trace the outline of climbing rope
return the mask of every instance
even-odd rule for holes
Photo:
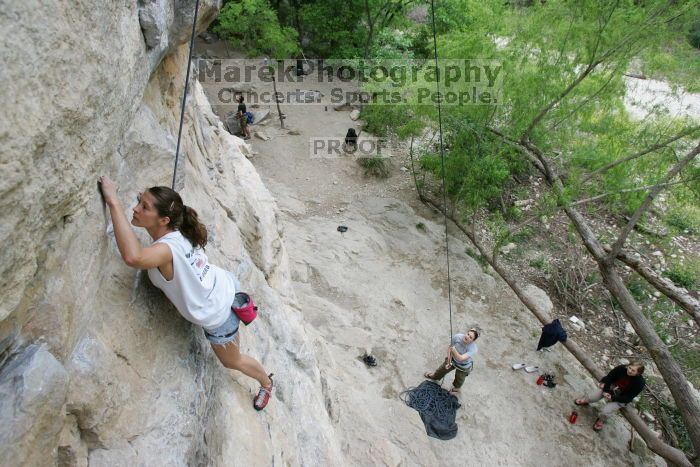
[[[199,0],[196,0],[195,5],[194,17],[192,25],[192,31],[190,43],[188,60],[186,76],[181,107],[181,114],[180,118],[177,142],[175,160],[171,187],[174,191],[179,158],[179,152],[184,119],[184,115],[187,96],[191,65],[194,41],[195,37],[197,18],[199,4]]]
[[[453,335],[451,292],[451,281],[449,255],[448,222],[447,215],[446,179],[445,166],[445,161],[441,109],[440,78],[436,38],[435,13],[434,0],[431,0],[432,27],[434,51],[434,57],[436,72],[436,84],[438,96],[437,102],[439,131],[439,138],[441,163],[442,186],[444,217],[446,253],[447,275],[448,301],[450,332],[450,341]]]
[[[454,411],[459,405],[457,398],[452,395],[438,384],[430,381],[426,381],[416,387],[407,389],[400,394],[400,398],[407,405],[421,413],[429,413],[441,420],[449,421],[450,416],[454,422]]]
[[[425,381],[418,386],[407,389],[400,394],[400,399],[408,406],[418,411],[426,427],[426,431],[430,436],[445,440],[450,439],[455,437],[457,432],[456,419],[456,411],[461,406],[456,397],[452,395],[438,384],[431,381]]]

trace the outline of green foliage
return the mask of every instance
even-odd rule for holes
[[[416,117],[411,107],[402,105],[366,105],[362,111],[362,117],[366,123],[364,130],[378,136],[386,136],[391,133],[395,133],[401,138],[408,138],[411,136],[419,136],[425,124],[422,119]]]
[[[691,26],[688,35],[688,43],[693,47],[700,50],[700,19],[694,22]]]
[[[470,31],[473,33],[483,30],[487,30],[494,35],[499,32],[494,26],[499,25],[498,16],[502,14],[502,2],[498,2],[489,0],[444,0],[439,2],[435,2],[435,24],[437,35],[444,35],[448,34],[452,36],[456,33],[464,31]]]
[[[667,79],[673,84],[677,84],[683,86],[687,92],[700,92],[700,81],[697,76],[700,76],[700,50],[694,48],[684,40],[678,39],[667,42],[665,46],[647,51],[642,55],[642,69],[645,75],[658,79]]]
[[[378,33],[370,51],[370,57],[373,59],[413,59],[413,54],[412,47],[414,37],[409,33],[399,30],[384,29]]]
[[[525,227],[520,230],[512,235],[512,240],[517,243],[524,243],[535,235],[535,233],[530,227]]]
[[[529,265],[534,268],[539,270],[542,271],[546,270],[548,266],[546,259],[542,257],[538,257],[529,261]]]
[[[388,159],[378,155],[375,155],[370,157],[358,157],[357,160],[358,164],[364,169],[364,176],[371,176],[379,178],[386,178],[390,175]]]
[[[693,235],[700,233],[700,207],[693,205],[676,204],[670,208],[667,212],[665,220],[666,224],[676,229],[677,233],[686,233]]]
[[[643,282],[636,279],[632,279],[626,284],[627,288],[634,298],[638,301],[642,301],[647,299],[647,292]]]
[[[667,424],[674,434],[678,441],[678,448],[687,452],[691,452],[692,446],[689,434],[683,423],[683,420],[677,408],[675,407],[664,404],[661,409],[664,413],[663,417],[666,419]]]
[[[424,223],[420,222],[416,224],[416,229],[423,231],[427,230],[426,229],[426,227]]]
[[[482,270],[488,268],[489,264],[485,257],[482,255],[477,251],[471,249],[471,248],[467,247],[464,252],[471,257],[481,266]]]
[[[523,211],[519,208],[515,206],[509,206],[506,211],[505,216],[509,221],[517,221],[522,219],[523,217]]]
[[[305,36],[309,43],[308,49],[310,54],[323,58],[335,58],[350,59],[361,58],[363,54],[363,48],[367,35],[366,29],[360,25],[362,18],[363,6],[359,1],[336,0],[312,2],[303,6],[301,12],[301,20],[303,24]]]
[[[678,286],[691,290],[700,286],[700,260],[695,259],[686,262],[682,264],[678,263],[672,265],[663,274]]]
[[[489,134],[477,129],[468,121],[448,117],[443,125],[445,145],[449,148],[445,155],[445,186],[448,196],[454,201],[459,201],[470,210],[482,207],[494,198],[498,197],[508,182],[512,173],[522,170],[524,162],[511,148],[502,146]],[[439,154],[427,154],[420,158],[420,165],[423,169],[433,173],[435,177],[442,178],[442,167]]]
[[[269,0],[239,0],[226,3],[222,9],[212,30],[223,39],[229,41],[232,46],[244,49],[248,56],[269,55],[273,58],[288,58],[297,56],[299,52],[297,42],[298,32],[293,28],[280,26],[275,11],[271,8]]]
[[[671,348],[672,354],[679,362],[684,370],[687,372],[689,380],[696,386],[700,386],[700,352],[695,346],[695,348],[691,345],[686,345],[685,342]]]

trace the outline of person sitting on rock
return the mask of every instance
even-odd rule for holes
[[[250,131],[246,114],[241,110],[239,109],[236,114],[236,118],[239,124],[240,128],[245,140],[249,140],[251,138]]]
[[[199,220],[196,211],[184,204],[179,194],[168,187],[158,186],[149,188],[138,196],[138,203],[133,209],[132,226],[145,228],[154,242],[151,246],[143,247],[131,227],[118,198],[116,185],[106,176],[101,176],[100,183],[104,201],[109,208],[118,249],[127,266],[148,270],[148,275],[154,285],[161,289],[185,319],[202,327],[214,353],[226,368],[237,370],[258,381],[261,386],[253,402],[255,410],[262,410],[267,404],[272,394],[273,382],[260,363],[252,357],[241,353],[239,349],[239,319],[232,309],[235,294],[240,287],[234,274],[209,263],[204,251],[207,240],[207,229]]]
[[[349,128],[346,135],[344,142],[344,148],[346,152],[353,152],[357,150],[357,144],[358,134],[354,128]]]
[[[586,397],[575,400],[575,404],[581,406],[598,401],[604,397],[607,402],[601,411],[592,428],[596,431],[600,431],[608,417],[616,411],[624,407],[636,397],[643,389],[645,385],[645,381],[642,375],[645,367],[642,362],[633,362],[627,365],[620,365],[611,370],[605,377],[601,379],[596,390],[592,392]]]
[[[453,394],[457,394],[471,371],[473,364],[473,356],[478,352],[478,348],[475,342],[479,336],[479,332],[475,329],[471,329],[464,333],[455,334],[452,338],[451,344],[447,350],[448,354],[444,362],[432,373],[424,373],[425,377],[432,380],[440,380],[452,370],[456,370],[453,386],[449,393]]]

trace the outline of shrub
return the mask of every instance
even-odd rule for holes
[[[685,205],[670,209],[665,218],[666,224],[677,229],[681,232],[687,231],[692,234],[700,232],[700,211],[697,207]]]
[[[530,261],[529,265],[534,268],[542,271],[546,269],[547,264],[546,260],[542,257],[538,258],[536,258]]]
[[[700,266],[696,263],[689,263],[685,264],[676,264],[671,266],[668,270],[664,272],[664,275],[674,282],[677,286],[685,288],[689,290],[695,288],[698,283],[698,275],[700,272]]]
[[[645,289],[643,285],[640,281],[636,280],[632,280],[627,284],[627,288],[634,298],[638,301],[643,300],[647,298]]]
[[[688,36],[688,42],[695,48],[700,49],[700,19],[691,26]]]
[[[388,159],[378,155],[375,155],[370,157],[360,157],[356,160],[360,166],[363,167],[365,176],[373,176],[379,178],[387,178],[389,175],[389,164]]]

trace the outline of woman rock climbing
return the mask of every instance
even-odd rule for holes
[[[199,220],[195,210],[184,205],[180,195],[170,188],[159,186],[150,188],[138,196],[138,203],[133,209],[132,226],[145,228],[154,241],[151,246],[143,247],[131,227],[117,196],[117,187],[108,177],[102,176],[100,181],[103,198],[110,210],[117,246],[125,263],[131,267],[148,270],[149,277],[155,286],[161,289],[185,319],[203,327],[205,335],[217,357],[226,368],[238,370],[261,383],[254,401],[255,410],[262,410],[267,404],[272,394],[273,382],[259,362],[250,356],[239,353],[239,319],[231,308],[239,283],[232,273],[209,263],[204,251],[207,240],[207,229]]]

